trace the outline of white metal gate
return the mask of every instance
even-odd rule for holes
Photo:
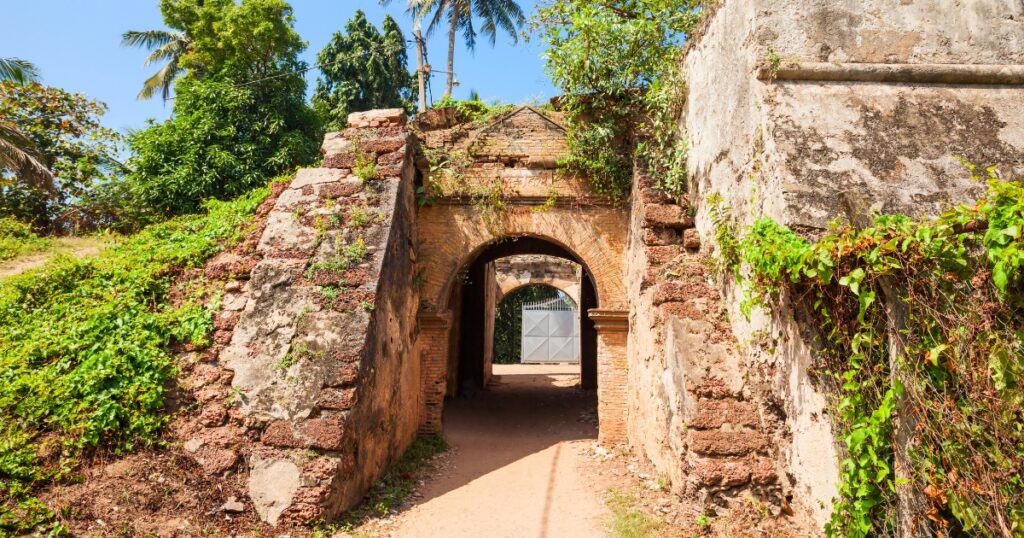
[[[553,299],[524,304],[522,308],[522,345],[521,363],[579,363],[580,354],[579,343],[579,321],[578,312],[573,304],[565,298],[561,296]]]

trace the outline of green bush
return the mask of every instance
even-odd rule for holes
[[[38,237],[32,230],[30,226],[11,217],[1,217],[0,222],[0,262],[12,259],[23,254],[44,250],[50,242],[45,239]]]
[[[153,444],[168,418],[164,411],[166,392],[177,370],[167,347],[176,342],[203,345],[212,326],[212,314],[199,304],[170,305],[168,294],[177,274],[184,268],[197,267],[227,244],[241,239],[246,223],[270,190],[262,187],[231,202],[207,201],[206,214],[181,217],[150,227],[90,259],[55,258],[43,268],[0,282],[0,511],[0,532],[28,533],[49,520],[44,506],[30,496],[33,485],[66,476],[81,455],[100,448],[118,453]],[[55,454],[44,460],[38,453]]]

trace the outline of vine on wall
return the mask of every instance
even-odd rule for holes
[[[957,207],[926,223],[903,216],[879,216],[865,229],[836,225],[815,244],[769,219],[760,219],[735,240],[731,267],[745,287],[744,307],[777,305],[784,299],[813,316],[821,330],[815,373],[827,386],[833,408],[832,419],[847,453],[840,466],[840,495],[826,529],[828,536],[893,536],[899,526],[925,526],[941,536],[1019,536],[1024,534],[1024,335],[1024,184],[990,178],[986,196],[974,205]],[[900,513],[899,496],[908,489],[931,505],[921,513]],[[906,462],[906,476],[896,476],[896,461]],[[718,222],[723,235],[734,233]]]

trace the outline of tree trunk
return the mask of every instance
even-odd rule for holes
[[[451,7],[448,49],[447,75],[445,97],[450,97],[452,93],[454,77],[454,58],[456,38],[456,34],[459,18],[458,2],[452,2]]]

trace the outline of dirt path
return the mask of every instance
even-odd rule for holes
[[[9,260],[0,263],[0,279],[17,275],[42,266],[54,256],[61,253],[77,258],[81,258],[98,255],[108,243],[103,240],[92,237],[69,237],[55,239],[52,247],[46,251],[19,257]]]
[[[490,388],[471,399],[456,399],[446,405],[444,421],[445,436],[452,447],[448,468],[426,483],[422,489],[423,501],[402,516],[394,536],[405,538],[440,537],[536,538],[577,537],[582,538],[603,536],[608,513],[600,493],[593,490],[581,472],[582,454],[598,435],[594,419],[595,394],[578,390],[578,367],[556,366],[495,365],[496,377]]]

